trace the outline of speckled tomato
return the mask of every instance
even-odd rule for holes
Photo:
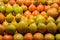
[[[33,4],[32,3],[29,7],[29,11],[31,11],[31,12],[35,10],[36,8],[37,7]]]
[[[39,13],[39,11],[35,10],[32,12],[32,15],[37,16]]]
[[[26,12],[25,10],[24,16],[28,16],[31,15],[31,12],[27,10]]]
[[[41,4],[37,6],[37,10],[40,12],[44,10],[44,6]]]

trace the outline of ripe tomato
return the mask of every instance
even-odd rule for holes
[[[24,0],[25,2],[23,3],[27,6],[28,6],[32,3],[31,0]]]
[[[50,7],[52,6],[49,5],[45,6],[44,11],[47,11],[49,8],[50,10]]]
[[[31,11],[31,12],[35,10],[36,8],[36,6],[32,4],[29,6],[29,11]]]
[[[27,10],[26,12],[25,10],[24,16],[30,16],[31,14],[31,12]]]
[[[39,11],[35,10],[32,12],[32,15],[37,16],[39,13]]]
[[[37,10],[40,12],[44,10],[44,6],[41,4],[37,6]]]
[[[10,4],[12,5],[16,3],[15,0],[10,0],[9,3]]]
[[[59,5],[56,3],[55,3],[50,6],[57,9],[59,8]]]

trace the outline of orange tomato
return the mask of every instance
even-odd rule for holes
[[[35,10],[36,8],[36,6],[32,4],[29,6],[29,11],[31,11],[31,12]]]
[[[9,3],[9,4],[14,5],[16,3],[15,0],[10,0]]]
[[[32,12],[32,15],[37,16],[39,13],[39,11],[35,10]]]
[[[25,10],[24,16],[30,16],[31,14],[31,13],[28,9],[26,12]]]
[[[49,8],[50,10],[50,7],[52,6],[49,5],[45,6],[44,11],[47,11]]]
[[[41,4],[37,6],[37,10],[40,12],[44,10],[44,6]]]

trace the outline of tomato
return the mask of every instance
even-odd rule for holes
[[[3,40],[13,40],[13,37],[10,35],[4,35]]]
[[[24,16],[30,16],[31,14],[31,12],[27,10],[26,12],[25,10]]]
[[[31,4],[31,0],[24,0],[25,2],[23,3],[27,6],[29,6]]]
[[[29,6],[29,11],[31,11],[31,12],[35,10],[36,8],[36,6],[32,4]]]
[[[32,12],[32,15],[37,16],[39,13],[39,11],[35,10]]]
[[[49,5],[45,6],[44,11],[47,11],[49,8],[50,10],[50,7],[52,6]]]
[[[56,3],[55,3],[50,6],[57,9],[59,8],[59,5]]]
[[[48,17],[47,13],[44,11],[40,13],[42,14],[41,15],[45,17],[46,20]]]
[[[44,6],[41,4],[37,6],[37,10],[40,12],[44,10]]]
[[[16,3],[15,0],[11,0],[8,2],[12,5]]]

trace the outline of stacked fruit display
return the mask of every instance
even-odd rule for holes
[[[60,0],[0,0],[0,40],[60,40]]]

